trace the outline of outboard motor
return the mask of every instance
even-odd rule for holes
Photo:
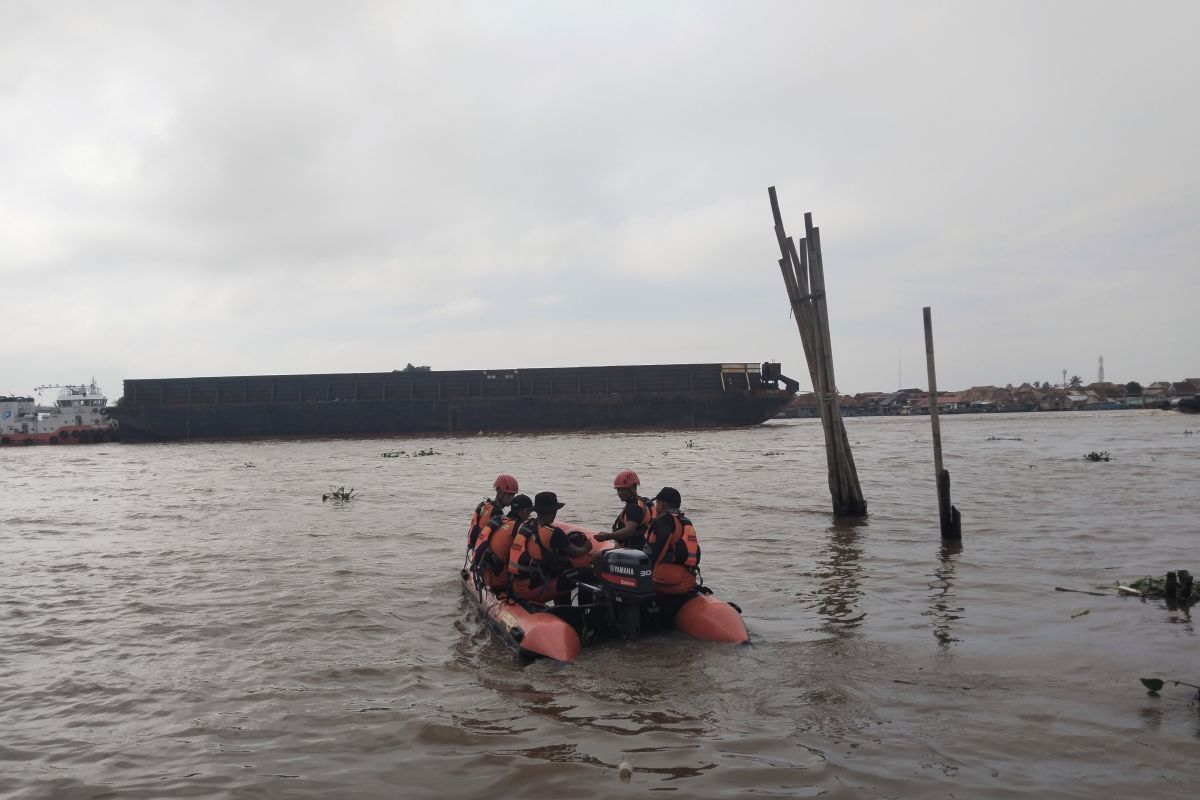
[[[636,639],[640,634],[643,609],[652,614],[657,608],[655,601],[655,591],[652,579],[652,566],[647,555],[639,550],[619,548],[602,551],[594,563],[597,581],[611,601],[612,623],[623,638]]]

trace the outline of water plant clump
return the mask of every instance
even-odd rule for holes
[[[381,454],[383,458],[398,458],[407,455],[406,451],[402,450],[396,451],[386,451]]]
[[[358,495],[354,487],[348,490],[343,486],[338,488],[330,487],[330,493],[322,495],[322,502],[331,501],[335,503],[346,503]]]
[[[1187,570],[1170,571],[1162,576],[1146,576],[1126,585],[1149,597],[1162,597],[1168,601],[1186,605],[1200,601],[1200,585],[1196,584],[1191,573]]]
[[[1087,460],[1095,462],[1108,462],[1112,460],[1108,451],[1099,451],[1101,452],[1091,451],[1084,458]]]

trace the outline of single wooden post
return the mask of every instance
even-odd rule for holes
[[[951,504],[950,477],[943,465],[938,409],[933,338],[930,307],[923,307],[923,313],[929,387],[930,414],[932,426],[935,472],[937,488],[941,534],[943,539],[957,540],[961,538],[961,513]]]

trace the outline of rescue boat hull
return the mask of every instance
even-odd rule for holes
[[[744,644],[749,642],[749,635],[741,614],[734,606],[727,602],[708,594],[699,594],[683,604],[677,612],[673,623],[676,630],[698,639],[708,641]]]
[[[579,635],[571,625],[562,619],[536,606],[531,610],[510,599],[501,599],[486,588],[476,588],[470,574],[464,570],[463,582],[464,590],[478,603],[480,611],[509,645],[516,649],[521,656],[527,658],[543,657],[565,662],[573,661],[579,654],[581,647]]]

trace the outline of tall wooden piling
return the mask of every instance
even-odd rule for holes
[[[940,525],[942,538],[948,540],[961,540],[961,515],[957,508],[952,505],[950,493],[950,477],[943,465],[936,382],[934,350],[930,307],[923,307],[923,314],[929,387],[930,416],[932,427],[935,472],[937,489]]]
[[[866,517],[867,504],[863,496],[844,423],[840,413],[833,365],[819,228],[813,226],[811,213],[805,213],[805,236],[798,244],[786,235],[774,186],[768,188],[781,257],[778,262],[802,342],[825,436],[829,483],[835,516]]]

